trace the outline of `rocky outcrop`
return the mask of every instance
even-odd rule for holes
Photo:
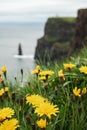
[[[70,22],[69,19],[70,18],[49,18],[47,22],[46,23],[44,31],[44,36],[42,38],[38,39],[37,44],[35,51],[35,59],[42,60],[42,61],[55,60],[59,60],[64,57],[66,57],[69,49],[69,42],[72,38],[73,39],[75,32],[75,20],[74,22]]]
[[[78,10],[78,15],[76,19],[76,26],[75,37],[72,47],[73,45],[72,49],[74,51],[72,52],[77,51],[82,48],[82,47],[87,46],[87,9],[82,9]]]
[[[64,42],[68,41],[73,37],[74,33],[75,23],[74,22],[70,22],[69,19],[70,18],[49,18],[45,26],[45,30],[44,35],[46,40],[50,42]]]
[[[34,58],[38,60],[46,61],[50,60],[53,61],[58,60],[56,61],[63,59],[68,56],[69,56],[75,52],[75,49],[77,52],[77,48],[82,48],[83,46],[83,41],[84,43],[87,39],[87,9],[80,9],[82,10],[78,10],[78,14],[77,18],[49,18],[46,23],[45,26],[44,32],[44,36],[42,38],[38,39],[37,44],[35,51],[35,56]]]
[[[18,55],[23,55],[21,43],[19,43],[18,48]]]

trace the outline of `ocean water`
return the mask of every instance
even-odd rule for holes
[[[7,71],[8,77],[14,77],[19,74],[21,69],[22,69],[26,72],[30,71],[35,68],[34,59],[35,48],[37,44],[37,39],[41,38],[43,36],[44,30],[44,24],[38,23],[31,23],[23,24],[11,23],[7,24],[3,23],[5,24],[0,24],[0,69],[3,65],[7,66]],[[17,56],[18,52],[18,46],[20,42],[22,46],[23,56],[22,58],[21,58]]]

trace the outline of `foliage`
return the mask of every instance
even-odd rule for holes
[[[48,20],[52,22],[53,23],[55,23],[55,20],[57,19],[61,20],[59,19],[66,21],[66,22],[75,23],[76,17],[60,17],[56,16],[56,17],[49,18]]]
[[[65,61],[61,64],[62,63],[56,63],[53,65],[49,63],[47,66],[43,65],[38,66],[33,70],[29,76],[27,81],[25,83],[24,80],[24,74],[22,69],[21,72],[21,80],[15,79],[14,83],[9,81],[7,75],[7,70],[5,66],[3,72],[1,68],[0,75],[0,111],[4,109],[4,108],[8,108],[14,110],[14,117],[17,123],[16,122],[17,126],[13,128],[19,130],[86,130],[87,128],[87,97],[87,62],[86,56],[87,58],[86,52],[85,55],[80,56],[76,57],[71,57],[71,59]],[[2,124],[4,124],[3,115],[1,116],[0,114],[0,128],[2,128]],[[9,117],[4,112],[5,116],[6,117]],[[10,119],[8,118],[9,122],[10,124]]]
[[[71,22],[75,23],[76,18],[74,17],[62,17],[64,18],[60,17],[65,21],[69,22],[73,23]]]
[[[49,42],[54,42],[58,41],[58,38],[56,37],[54,37],[46,35],[45,38],[46,41]]]

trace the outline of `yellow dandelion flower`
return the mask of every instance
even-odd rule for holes
[[[7,67],[5,66],[3,66],[1,70],[2,70],[3,74],[4,73],[7,71]]]
[[[65,80],[65,79],[64,75],[63,70],[59,70],[61,71],[58,71],[58,75],[60,79],[61,78]]]
[[[43,75],[44,76],[48,75],[49,76],[55,73],[53,72],[55,71],[49,70],[46,70],[42,71],[38,74],[42,76]]]
[[[37,94],[38,95],[33,94],[35,95],[26,96],[26,103],[30,103],[31,104],[35,107],[39,106],[40,104],[48,100],[44,98]]]
[[[46,76],[43,76],[39,77],[39,80],[45,81],[46,80]]]
[[[36,122],[38,126],[42,129],[46,128],[46,119],[41,119]]]
[[[7,118],[11,118],[14,114],[14,110],[12,108],[6,107],[7,108],[0,109],[0,121],[2,121]]]
[[[0,82],[4,81],[3,80],[2,76],[0,76]]]
[[[3,96],[4,92],[4,89],[0,89],[0,96]]]
[[[6,120],[1,124],[0,125],[0,130],[15,130],[19,127],[18,120],[14,118],[13,119],[7,120]]]
[[[9,88],[7,87],[5,87],[4,90],[6,92],[8,92]]]
[[[40,67],[41,66],[36,66],[36,67],[32,72],[32,74],[39,74],[40,70],[41,70]]]
[[[32,71],[32,74],[38,74],[40,72],[36,69]]]
[[[83,66],[79,68],[80,72],[86,74],[87,74],[87,66]]]
[[[76,65],[71,63],[67,63],[69,64],[63,64],[64,68],[67,69],[72,69],[76,67]]]
[[[85,86],[82,90],[82,95],[86,94],[87,92],[87,90]]]
[[[59,111],[59,107],[58,109],[57,105],[54,105],[48,102],[45,102],[41,103],[37,108],[36,106],[35,113],[37,113],[40,117],[44,115],[45,115],[49,118],[51,118],[51,115],[57,116],[56,112],[57,114]]]
[[[37,64],[36,69],[40,70],[41,69],[39,65],[38,66]]]
[[[77,89],[77,88],[76,86],[73,90],[74,95],[78,97],[81,97],[81,89]]]

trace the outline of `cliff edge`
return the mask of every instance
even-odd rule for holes
[[[42,38],[38,39],[36,48],[35,51],[35,55],[34,57],[36,60],[49,61],[47,60],[56,61],[63,59],[68,56],[73,54],[75,51],[75,50],[77,51],[76,47],[77,48],[81,48],[82,46],[83,41],[87,38],[87,9],[80,9],[79,11],[78,9],[78,14],[77,18],[59,18],[57,17],[53,18],[49,18],[46,23],[45,25],[44,32],[44,36]]]

